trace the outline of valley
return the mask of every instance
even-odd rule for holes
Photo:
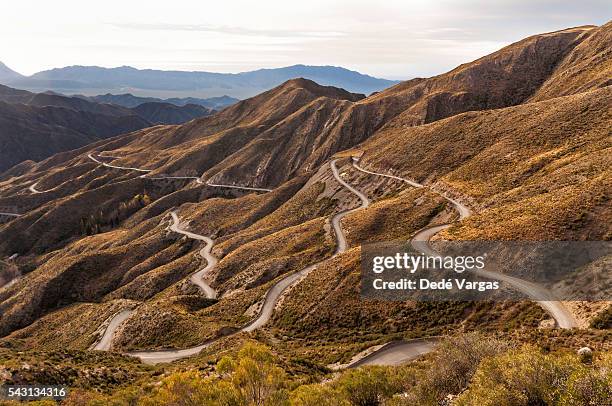
[[[420,253],[436,256],[432,241],[609,241],[612,235],[609,193],[612,162],[610,88],[612,24],[600,26],[583,26],[532,36],[435,77],[405,81],[368,96],[302,78],[294,78],[255,96],[178,123],[152,120],[126,128],[109,123],[125,119],[126,108],[80,99],[90,111],[32,103],[0,104],[40,118],[42,114],[84,116],[93,124],[98,113],[116,133],[92,134],[63,148],[48,142],[45,154],[0,166],[0,229],[0,376],[5,382],[61,384],[67,375],[88,396],[111,396],[128,389],[144,398],[159,389],[150,389],[169,378],[197,372],[215,384],[225,379],[224,362],[234,368],[244,359],[286,370],[284,391],[294,394],[304,387],[331,388],[360,373],[391,386],[395,372],[411,384],[392,393],[411,395],[422,384],[438,398],[473,395],[483,375],[475,370],[522,350],[534,357],[574,357],[577,348],[588,346],[596,355],[592,365],[608,365],[611,339],[609,303],[560,299],[536,283],[488,269],[477,271],[478,276],[504,283],[534,300],[508,301],[384,301],[360,295],[362,245],[400,240]],[[464,366],[462,388],[433,390],[429,379],[444,368],[444,357]],[[474,358],[462,358],[453,349],[474,348]],[[48,357],[62,359],[51,366],[45,364]]]

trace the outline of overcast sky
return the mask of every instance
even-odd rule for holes
[[[484,55],[528,35],[586,24],[600,25],[610,19],[610,1],[512,0],[417,0],[379,1],[369,0],[243,1],[223,0],[209,1],[163,0],[131,1],[127,0],[85,1],[54,0],[50,1],[7,0],[0,2],[0,61],[24,75],[46,69],[71,65],[95,65],[109,67],[128,65],[140,68],[234,72],[298,64],[342,66],[375,76],[398,79],[437,74]]]

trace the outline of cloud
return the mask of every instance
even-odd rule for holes
[[[160,23],[111,23],[111,25],[118,28],[134,30],[177,31],[208,32],[233,35],[246,36],[276,37],[287,38],[336,38],[346,36],[349,33],[338,31],[309,31],[297,30],[275,29],[261,29],[232,26],[201,24],[182,24]]]

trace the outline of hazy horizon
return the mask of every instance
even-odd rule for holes
[[[130,66],[139,69],[150,69],[233,73],[296,65],[339,66],[375,77],[397,80],[439,74],[530,35],[588,24],[600,25],[606,22],[609,8],[604,1],[590,1],[574,4],[551,0],[537,2],[521,1],[504,1],[492,3],[481,0],[467,1],[460,5],[448,0],[404,2],[396,1],[374,4],[364,1],[339,1],[332,4],[316,0],[303,4],[269,1],[258,2],[238,1],[219,4],[185,1],[170,9],[160,1],[151,1],[145,6],[113,0],[81,7],[77,1],[62,0],[51,3],[11,2],[3,5],[4,22],[0,29],[0,35],[11,40],[0,44],[0,61],[21,74],[28,75],[44,70],[75,65],[108,67]]]

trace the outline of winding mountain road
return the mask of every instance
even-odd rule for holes
[[[390,343],[347,365],[348,369],[366,365],[398,365],[418,357],[434,349],[438,338],[426,338],[421,340],[399,341]],[[539,298],[551,296],[545,289],[533,283],[499,273],[483,270],[475,272],[483,277],[507,282],[516,289],[534,298]],[[577,327],[578,323],[566,307],[559,301],[554,300],[552,296],[550,301],[535,301],[554,318],[558,326],[565,329]],[[426,228],[416,233],[411,240],[411,245],[418,251],[430,256],[436,256],[440,255],[429,244],[430,239],[440,232],[450,227],[453,223],[447,223]],[[417,188],[421,188],[425,185],[397,176],[380,173],[365,169],[359,166],[359,158],[353,157],[352,161],[353,167],[360,171],[368,174],[386,177],[402,181]],[[471,210],[461,203],[439,192],[434,191],[452,204],[459,215],[458,221],[471,216]]]
[[[203,279],[210,270],[217,264],[218,260],[211,252],[214,242],[209,237],[189,232],[180,227],[180,220],[175,211],[171,211],[172,223],[170,226],[171,231],[187,236],[189,238],[206,242],[205,247],[200,250],[199,254],[206,260],[207,264],[204,268],[191,275],[190,281],[201,289],[207,298],[215,299],[217,295],[216,291],[206,283]],[[114,335],[117,330],[134,312],[134,310],[127,309],[121,311],[114,316],[111,320],[99,342],[92,347],[93,350],[109,351],[110,349]]]
[[[269,290],[267,294],[259,316],[248,325],[243,327],[241,331],[252,331],[261,327],[269,321],[276,305],[283,292],[288,288],[317,268],[321,263],[325,262],[339,254],[346,251],[347,247],[346,237],[341,225],[341,220],[347,215],[357,210],[368,207],[370,203],[369,199],[362,193],[351,186],[342,179],[336,165],[337,159],[330,163],[334,178],[343,186],[358,197],[362,204],[356,208],[340,212],[333,216],[331,222],[336,238],[336,248],[334,254],[329,258],[311,265],[282,279]]]
[[[316,263],[281,279],[268,290],[263,304],[257,317],[235,333],[252,331],[260,328],[269,322],[281,297],[286,290],[297,283],[324,262],[347,250],[347,242],[341,223],[345,216],[357,210],[368,207],[370,202],[366,196],[343,180],[336,165],[337,160],[333,160],[330,164],[334,178],[344,187],[360,199],[361,206],[338,213],[332,217],[331,222],[336,238],[336,251],[330,258]],[[430,351],[435,347],[438,338],[425,338],[409,341],[398,341],[387,344],[360,359],[347,365],[350,368],[366,365],[396,365],[406,362]],[[201,289],[208,298],[216,298],[216,292],[202,279],[219,261],[211,254],[213,242],[210,238],[180,228],[180,221],[175,211],[171,212],[173,222],[169,229],[188,237],[206,242],[205,247],[200,250],[200,254],[207,262],[206,266],[192,275],[189,279]],[[200,345],[184,349],[151,351],[134,351],[126,354],[136,357],[149,364],[168,362],[195,355],[219,339],[212,339]],[[269,193],[272,189],[209,183],[205,183],[198,177],[165,176],[161,177],[147,177],[145,174],[153,170],[119,166],[101,162],[92,154],[88,154],[89,158],[97,163],[110,168],[143,172],[140,178],[159,179],[189,179],[208,186],[240,189]],[[544,289],[527,281],[489,271],[479,271],[482,276],[493,279],[506,281],[517,289],[533,297],[546,297]],[[537,303],[550,313],[561,328],[577,327],[576,321],[563,304],[552,299]],[[112,318],[101,339],[92,349],[109,351],[113,337],[118,328],[133,314],[134,310],[123,310]],[[430,246],[429,241],[434,235],[451,226],[451,223],[426,228],[420,231],[412,238],[411,244],[418,250],[429,255],[438,255]],[[414,181],[397,176],[375,172],[360,167],[358,158],[352,157],[352,165],[358,170],[371,175],[386,177],[404,182],[412,187],[421,188],[426,187]],[[434,191],[451,203],[459,215],[459,220],[469,217],[471,213],[470,209],[461,203],[438,192]],[[35,183],[28,188],[34,193],[39,193]],[[12,213],[0,213],[11,216],[20,216]]]
[[[211,187],[215,187],[245,190],[260,192],[271,192],[273,189],[224,184],[219,184],[208,182],[203,182],[201,178],[196,176],[147,176],[147,173],[154,171],[150,169],[143,169],[131,167],[118,166],[103,162],[96,158],[92,152],[86,156],[96,163],[110,168],[133,171],[146,172],[139,178],[154,180],[192,180],[199,184],[204,184]],[[40,193],[34,191],[31,186],[30,190],[34,193]],[[104,156],[107,158],[116,158],[118,157]],[[102,157],[102,155],[97,153],[98,157]]]
[[[566,329],[578,327],[578,323],[569,310],[559,301],[554,299],[553,295],[545,289],[535,284],[518,278],[495,272],[484,270],[475,270],[476,274],[487,278],[506,282],[514,288],[532,298],[536,299],[537,303],[553,317],[560,328]],[[438,256],[439,254],[433,249],[429,243],[430,239],[440,232],[450,227],[453,223],[448,223],[425,228],[414,235],[411,241],[411,245],[418,251],[430,256]],[[468,217],[471,215],[471,211],[468,207],[457,201],[439,192],[432,190],[451,203],[459,215],[459,221]],[[353,158],[353,166],[357,169],[363,172],[376,175],[378,173],[361,168],[358,164],[358,159]],[[424,186],[412,181],[394,176],[392,177],[408,183]],[[543,297],[551,300],[542,301],[537,299]],[[391,177],[391,175],[379,174],[381,176]]]
[[[189,238],[205,242],[207,244],[198,252],[207,263],[205,267],[191,275],[190,279],[192,283],[199,287],[206,297],[212,299],[216,298],[217,294],[215,290],[206,283],[203,279],[211,269],[213,269],[219,260],[211,254],[212,248],[214,243],[212,239],[208,237],[190,232],[180,228],[180,221],[176,212],[172,211],[171,213],[173,223],[170,227],[171,230],[177,233],[185,235]]]
[[[266,294],[263,304],[257,317],[252,321],[233,334],[240,332],[249,332],[262,327],[271,319],[275,308],[283,293],[290,287],[297,283],[324,262],[347,250],[347,244],[345,235],[341,225],[341,220],[347,215],[359,209],[368,207],[370,203],[368,198],[343,180],[336,166],[337,160],[333,160],[330,164],[334,178],[343,186],[360,199],[361,205],[355,208],[343,211],[333,216],[331,222],[337,241],[335,253],[329,258],[311,265],[297,272],[283,278],[273,285]],[[148,364],[155,364],[165,362],[171,362],[175,360],[195,355],[217,340],[212,339],[206,342],[194,347],[184,349],[152,351],[134,351],[127,354],[138,358]],[[178,229],[178,218],[175,213],[173,217],[175,227],[174,232]],[[110,323],[105,335],[113,336],[114,332],[110,328]],[[183,234],[190,236],[199,236],[196,234],[188,233],[183,230]],[[111,323],[116,331],[121,323],[115,324]]]
[[[153,171],[149,169],[144,169],[132,167],[126,167],[113,165],[105,162],[103,162],[94,157],[92,153],[86,155],[93,161],[106,167],[122,170],[136,171],[139,172],[149,172]],[[100,156],[100,154],[97,155]]]

